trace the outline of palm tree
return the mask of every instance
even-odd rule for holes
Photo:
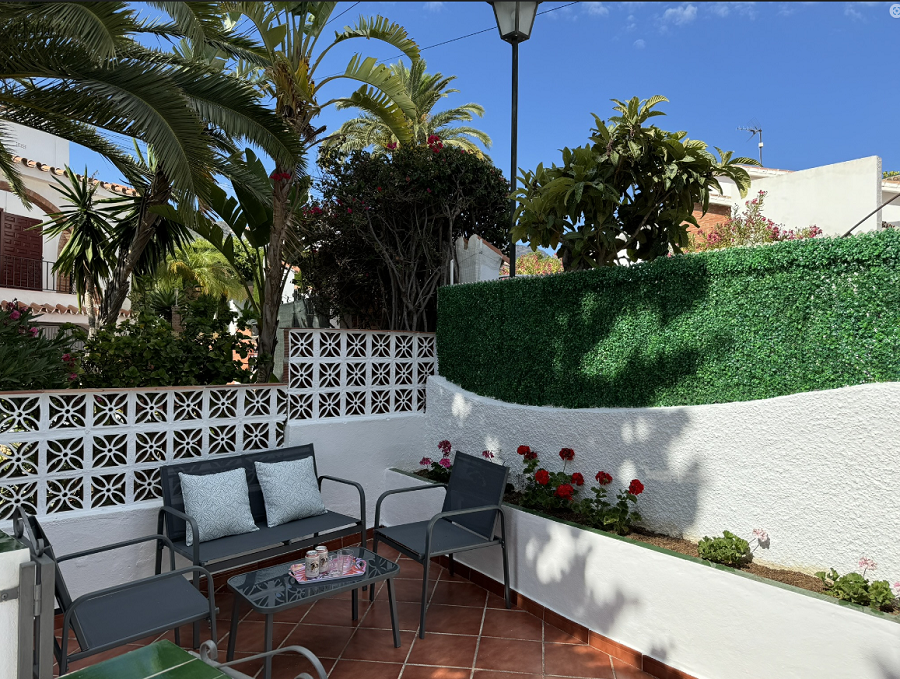
[[[219,250],[207,240],[199,238],[178,249],[175,254],[168,257],[156,274],[156,280],[163,286],[191,287],[196,289],[202,295],[236,301],[242,301],[247,298],[247,293],[238,275]]]
[[[258,58],[255,44],[239,36],[225,35],[221,23],[221,8],[215,2],[151,2],[154,7],[170,15],[171,23],[144,22],[127,2],[0,3],[0,43],[16,48],[0,50],[0,174],[5,175],[15,192],[27,202],[2,122],[12,122],[59,136],[101,153],[113,163],[140,193],[127,222],[131,238],[121,239],[98,320],[103,324],[115,322],[128,292],[131,276],[139,270],[146,248],[158,235],[159,215],[153,210],[172,201],[187,215],[207,199],[215,184],[214,175],[231,169],[227,159],[236,151],[235,142],[254,143],[285,163],[301,151],[298,142],[278,116],[259,103],[259,93],[244,80],[170,53],[144,46],[135,37],[150,33],[169,39],[186,38],[193,46],[208,46],[248,62]],[[156,162],[151,165],[138,162],[119,148],[112,135],[124,135],[141,140],[154,154]]]
[[[460,90],[446,88],[457,76],[444,77],[442,73],[426,74],[426,62],[419,58],[409,69],[402,62],[390,66],[390,70],[403,84],[408,95],[415,105],[415,114],[407,119],[415,143],[425,146],[432,135],[438,136],[444,144],[482,155],[476,141],[489,149],[492,143],[490,137],[482,131],[470,126],[454,126],[455,123],[472,121],[474,116],[483,117],[484,109],[480,104],[472,103],[432,114],[433,107],[443,98]],[[344,152],[362,150],[372,146],[375,154],[384,152],[392,145],[400,142],[390,125],[376,114],[365,112],[359,116],[346,121],[334,136],[327,141],[326,145]],[[355,106],[347,101],[337,104],[337,109],[346,109]]]
[[[333,48],[350,39],[376,39],[398,49],[412,60],[418,59],[419,50],[403,28],[380,16],[373,19],[360,18],[355,26],[346,28],[325,45],[319,43],[337,2],[221,2],[220,8],[228,13],[224,29],[246,41],[252,34],[260,43],[250,59],[239,60],[234,73],[253,85],[274,106],[274,112],[299,139],[302,150],[289,159],[274,154],[275,167],[269,187],[271,220],[264,220],[266,245],[254,294],[259,300],[257,381],[267,382],[271,376],[277,342],[278,313],[282,289],[291,270],[285,266],[284,248],[297,228],[297,206],[305,202],[310,182],[305,166],[306,153],[321,141],[326,127],[316,127],[313,120],[328,106],[345,102],[380,116],[404,143],[411,138],[405,122],[415,109],[401,82],[388,68],[358,54],[352,57],[343,73],[319,78],[317,72],[324,58]],[[322,101],[325,87],[339,79],[353,80],[363,84],[348,97],[339,97]],[[211,241],[234,252],[234,239],[221,233]]]

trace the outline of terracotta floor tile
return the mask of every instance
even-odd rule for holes
[[[544,649],[544,664],[546,676],[563,676],[596,679],[614,679],[610,656],[586,645],[579,645],[557,644],[547,643]]]
[[[493,670],[512,672],[540,673],[542,663],[542,643],[533,641],[513,640],[481,637],[475,664],[476,669]]]
[[[358,660],[377,660],[385,662],[404,662],[415,635],[410,632],[400,632],[401,644],[400,648],[394,648],[392,632],[388,630],[358,628],[343,653],[342,658]]]
[[[434,633],[428,633],[425,639],[415,638],[409,657],[407,662],[419,665],[428,665],[446,667],[471,668],[474,660],[478,636],[445,635]]]
[[[417,603],[421,601],[422,587],[422,580],[395,579],[393,583],[394,592],[396,601],[416,602]],[[384,586],[376,592],[376,600],[382,598],[387,599],[387,592]],[[437,583],[435,579],[430,579],[429,584],[429,598],[434,590]]]
[[[235,651],[251,653],[260,653],[265,651],[265,623],[245,620],[240,623],[238,627]],[[272,640],[273,648],[279,647],[286,637],[290,634],[294,627],[294,623],[281,623],[276,620],[273,624]],[[224,644],[219,648],[225,648]]]
[[[548,643],[571,644],[584,645],[584,642],[580,639],[571,635],[555,626],[545,622],[544,625],[544,641]]]
[[[395,577],[403,579],[421,579],[423,575],[423,566],[418,562],[402,556],[398,561],[400,568],[400,573]],[[437,575],[444,572],[442,567],[437,564],[432,563],[429,568],[429,578],[436,577]]]
[[[70,672],[97,664],[103,661],[119,656],[136,649],[136,647],[126,645],[89,656],[77,661],[69,662],[67,672]]]
[[[330,679],[397,679],[404,665],[397,663],[385,663],[340,659],[329,675]]]
[[[403,672],[403,679],[469,679],[472,670],[468,669],[439,667],[435,666],[426,666],[406,665]]]
[[[503,672],[491,671],[476,670],[473,679],[543,679],[543,674],[530,674]]]
[[[487,601],[487,607],[489,608],[506,609],[505,599],[502,596],[498,596],[492,593],[489,593]],[[513,604],[511,610],[523,610]],[[511,595],[511,602],[515,601],[514,595]]]
[[[613,665],[615,672],[616,679],[653,679],[652,676],[623,661],[613,658]]]
[[[301,622],[308,624],[356,627],[360,620],[352,621],[352,606],[350,600],[334,599],[323,599],[308,607],[308,612]],[[359,606],[359,618],[362,619],[370,605],[367,597],[360,597]],[[275,618],[280,621],[280,616]]]
[[[431,600],[431,604],[451,604],[459,606],[463,606],[484,607],[487,595],[487,591],[480,587],[470,582],[456,582],[442,581],[438,583]]]
[[[286,646],[295,645],[305,647],[321,659],[326,658],[338,658],[352,636],[354,629],[350,627],[334,627],[301,623],[294,628],[281,645]]]
[[[484,612],[483,608],[437,604],[432,603],[427,610],[425,627],[426,633],[439,633],[473,635],[478,635],[480,630]]]
[[[387,598],[385,597],[375,601],[373,606],[362,620],[360,626],[368,628],[391,629],[390,613]],[[397,613],[400,630],[414,631],[418,629],[420,610],[420,604],[412,602],[397,602]]]
[[[379,543],[377,553],[379,555],[392,561],[397,561],[402,555],[396,550],[388,546],[383,543]],[[371,540],[368,544],[368,549],[372,549]]]
[[[538,641],[542,641],[542,621],[527,612],[501,609],[494,609],[488,608],[485,612],[484,624],[482,634],[489,637],[501,637],[505,638]]]

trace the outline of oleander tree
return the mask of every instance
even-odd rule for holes
[[[566,271],[651,260],[688,246],[687,225],[698,225],[692,211],[698,204],[704,213],[708,210],[711,189],[721,190],[717,177],[727,177],[734,181],[743,197],[750,186],[749,174],[740,164],[759,165],[751,158],[732,158],[732,153],[717,149],[718,159],[707,150],[707,143],[687,138],[687,132],[668,132],[647,121],[664,113],[654,107],[668,99],[658,95],[645,100],[614,101],[617,114],[604,121],[595,115],[589,145],[562,149],[562,164],[545,168],[542,162],[534,171],[522,171],[515,195],[517,223],[512,236],[529,244],[557,250]]]

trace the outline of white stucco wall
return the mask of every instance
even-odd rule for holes
[[[18,645],[19,627],[18,622],[19,602],[17,598],[4,602],[0,602],[0,677],[7,677],[12,678],[17,676],[18,661]],[[29,552],[23,543],[20,549],[8,549],[8,551],[0,551],[0,591],[19,587],[20,565],[29,560]],[[0,535],[0,540],[12,542],[7,536]]]
[[[900,623],[865,612],[634,544],[507,508],[506,512],[512,587],[527,597],[596,632],[701,679],[890,679],[900,676]],[[440,511],[442,490],[430,490],[401,496],[386,506],[385,524],[416,521]],[[459,554],[458,560],[502,583],[500,549],[490,548]],[[389,470],[385,474],[387,484],[398,489],[422,483]]]
[[[760,189],[767,192],[763,214],[775,222],[795,230],[816,225],[828,236],[841,235],[857,222],[881,204],[882,190],[881,157],[871,156],[864,158],[794,172],[782,173],[751,169],[752,183],[746,198],[742,200],[734,183],[727,179],[720,180],[725,195],[730,197],[732,204],[743,210],[745,200],[754,199]],[[882,213],[878,212],[857,228],[855,232],[871,231],[881,227]]]
[[[286,445],[315,444],[318,473],[342,477],[362,483],[366,494],[368,526],[373,525],[375,501],[384,489],[384,469],[393,466],[412,466],[421,456],[423,413],[339,419],[289,426],[286,433]],[[123,506],[54,514],[41,518],[41,523],[59,555],[156,533],[159,501],[146,501]],[[73,597],[96,589],[152,575],[154,567],[155,546],[149,543],[142,546],[124,548],[113,553],[66,563],[61,567]],[[359,514],[358,496],[355,489],[326,481],[323,485],[323,496],[328,509],[355,516]],[[11,521],[0,522],[0,530],[11,531]],[[178,567],[188,564],[179,557]]]
[[[429,379],[425,433],[429,454],[440,440],[448,438],[456,449],[476,455],[486,448],[501,452],[502,460],[520,474],[523,460],[514,451],[523,443],[542,453],[540,460],[550,471],[563,468],[557,452],[563,447],[573,447],[577,456],[567,470],[580,472],[591,482],[599,469],[612,473],[614,492],[637,477],[647,486],[637,505],[649,528],[694,540],[728,530],[749,539],[754,528],[765,528],[770,535],[770,549],[757,549],[756,558],[761,563],[812,572],[833,566],[841,572],[854,571],[861,555],[877,561],[876,577],[900,581],[900,550],[896,527],[900,518],[900,469],[895,462],[900,440],[900,383],[872,384],[755,401],[702,406],[635,409],[570,409],[515,405],[477,396],[437,376]]]
[[[503,260],[502,255],[492,249],[478,236],[472,236],[467,240],[461,237],[455,243],[456,256],[459,274],[457,283],[469,283],[481,281],[498,280]]]

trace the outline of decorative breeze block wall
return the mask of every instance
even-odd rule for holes
[[[18,394],[14,392],[0,393],[0,521],[11,518],[17,506],[40,515],[131,503],[160,497],[159,465],[176,461],[282,447],[288,410],[285,386],[245,386],[190,387],[101,391],[69,390]]]
[[[379,331],[302,329],[289,332],[289,421],[296,422],[334,418],[425,411],[425,388],[427,377],[435,373],[436,359],[434,334]]]

